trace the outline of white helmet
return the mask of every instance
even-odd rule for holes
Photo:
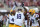
[[[28,10],[26,11],[29,11],[29,7],[24,7]]]

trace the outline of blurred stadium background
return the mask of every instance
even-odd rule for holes
[[[40,0],[0,0],[0,6],[1,8],[0,9],[4,9],[9,10],[13,7],[13,2],[16,1],[24,2],[24,6],[28,6],[30,8],[38,7],[40,11]]]
[[[24,2],[24,6],[28,6],[29,8],[29,9],[37,7],[40,11],[40,0],[0,0],[0,10],[7,10],[9,12],[12,8],[14,4],[14,1],[20,2],[20,3]],[[5,27],[5,25],[3,26]]]

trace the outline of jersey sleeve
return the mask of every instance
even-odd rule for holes
[[[34,14],[35,19],[36,18],[40,16],[38,14]]]
[[[14,17],[16,17],[14,19],[18,18],[17,17],[17,15],[16,13]]]
[[[37,17],[39,17],[38,13],[36,16]]]
[[[14,5],[12,9],[13,10],[17,7]]]
[[[8,20],[9,18],[9,13],[7,16]]]
[[[9,13],[8,16],[9,18]]]

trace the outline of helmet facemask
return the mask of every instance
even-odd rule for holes
[[[18,9],[18,12],[22,12],[22,9]]]

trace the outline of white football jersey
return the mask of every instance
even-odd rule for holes
[[[38,17],[40,16],[37,14],[32,15],[28,14],[28,17],[30,17],[30,21],[32,19],[34,19]]]
[[[29,15],[30,19],[32,22],[32,26],[38,26],[38,22],[37,22],[36,18],[40,16],[37,14],[33,14],[35,15],[30,16],[32,15]]]
[[[22,26],[24,18],[24,14],[21,12],[16,12],[15,17],[15,24],[21,26]]]
[[[14,23],[14,16],[9,15],[9,23]]]

